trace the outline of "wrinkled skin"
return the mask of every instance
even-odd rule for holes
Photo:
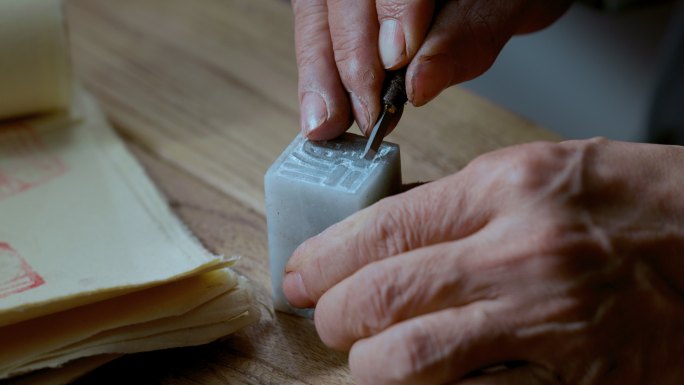
[[[637,384],[684,384],[684,147],[614,142],[598,139],[559,143],[535,143],[511,147],[480,156],[456,174],[385,199],[339,223],[301,245],[287,267],[284,288],[291,303],[299,307],[316,306],[315,323],[321,339],[332,348],[349,351],[350,368],[358,384],[457,384],[461,385],[540,384],[624,385]],[[510,363],[510,370],[477,371]]]
[[[299,93],[302,133],[312,140],[330,139],[344,132],[354,119],[363,132],[368,133],[381,111],[380,94],[386,70],[407,67],[406,84],[409,101],[416,106],[424,105],[447,87],[476,77],[489,68],[506,42],[514,35],[539,30],[556,20],[567,8],[571,2],[566,0],[334,0],[292,0],[295,19],[295,37],[299,75]]]

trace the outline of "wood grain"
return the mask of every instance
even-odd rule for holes
[[[292,37],[293,23],[289,4],[283,0],[66,0],[76,77],[99,99],[110,118],[184,222],[212,252],[244,256],[237,270],[252,280],[263,310],[262,319],[257,325],[217,343],[205,346],[133,355],[118,360],[84,378],[80,383],[114,383],[131,382],[177,384],[351,384],[345,355],[331,351],[321,344],[310,321],[271,312],[263,195],[263,175],[270,164],[298,132],[297,75]],[[401,124],[388,139],[401,145],[404,181],[432,180],[456,171],[478,154],[512,144],[542,139],[557,140],[553,134],[461,89],[454,87],[424,108],[407,108]]]
[[[102,102],[109,115],[123,133],[163,159],[189,172],[262,213],[264,209],[262,176],[278,154],[294,137],[298,129],[298,105],[291,11],[287,2],[272,0],[117,0],[69,0],[68,14],[71,24],[73,52],[77,75]],[[405,180],[432,180],[456,171],[476,155],[506,145],[540,139],[557,139],[546,131],[461,89],[452,88],[429,105],[419,109],[408,107],[399,128],[388,138],[402,147]]]

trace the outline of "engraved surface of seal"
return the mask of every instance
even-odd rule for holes
[[[41,140],[38,134],[29,126],[18,124],[18,125],[0,128],[0,200],[35,187],[65,172],[66,167],[60,160],[51,154]]]
[[[352,140],[334,140],[316,143],[306,140],[300,141],[279,167],[277,171],[278,175],[291,179],[310,183],[348,193],[355,193],[378,165],[378,162],[365,160],[362,155],[366,141],[358,137]],[[391,148],[382,145],[377,155],[378,159],[387,154]]]
[[[9,244],[0,242],[0,298],[2,298],[38,287],[45,283],[44,279],[37,273],[32,268]]]

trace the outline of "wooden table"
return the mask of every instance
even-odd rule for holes
[[[134,382],[181,384],[351,384],[345,354],[333,352],[321,344],[310,321],[280,314],[271,311],[262,179],[267,168],[298,131],[297,75],[293,47],[293,19],[289,4],[281,0],[67,0],[66,9],[69,22],[76,75],[99,100],[112,122],[168,199],[173,209],[213,253],[244,256],[237,270],[252,280],[262,307],[262,319],[257,325],[208,346],[132,355],[113,362],[83,379],[82,383],[117,383]],[[542,139],[556,140],[556,136],[463,90],[455,87],[424,108],[407,108],[401,124],[389,139],[401,145],[404,182],[432,180],[454,172],[478,154],[511,144]]]

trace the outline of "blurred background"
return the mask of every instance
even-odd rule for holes
[[[577,2],[563,18],[542,32],[513,38],[503,50],[491,70],[475,80],[465,83],[465,87],[499,104],[568,138],[582,138],[601,136],[621,140],[684,144],[684,0],[670,1],[606,0]]]

